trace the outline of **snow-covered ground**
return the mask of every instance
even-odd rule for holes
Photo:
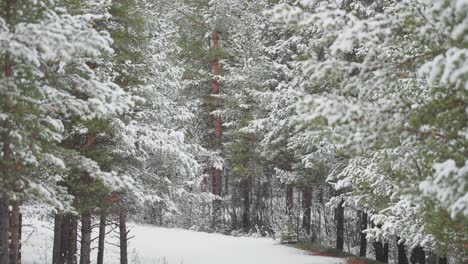
[[[340,264],[345,262],[341,259],[316,256],[312,256],[306,252],[285,246],[279,245],[272,239],[256,238],[234,237],[217,234],[212,234],[176,229],[161,228],[145,225],[129,224],[130,236],[134,236],[129,245],[129,263],[134,264]],[[23,264],[50,264],[52,249],[52,223],[36,219],[24,219],[23,239],[27,239],[23,244]],[[119,257],[118,248],[106,243],[105,256],[105,264],[119,264]],[[116,242],[115,235],[110,234],[108,238],[109,242]],[[97,251],[93,250],[93,261],[95,262]]]

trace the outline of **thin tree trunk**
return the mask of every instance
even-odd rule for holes
[[[10,204],[8,195],[5,189],[2,193],[2,198],[0,204],[0,263],[8,263],[9,261],[9,204]]]
[[[302,227],[305,231],[307,235],[310,235],[311,227],[311,219],[312,195],[312,191],[310,187],[307,187],[303,189],[302,194],[302,204],[303,216]]]
[[[69,243],[70,223],[70,216],[68,215],[62,215],[61,224],[60,245],[60,250],[58,262],[59,264],[63,264],[66,263],[69,249]]]
[[[448,263],[447,258],[448,257],[442,256],[444,257],[439,257],[439,264],[447,264]]]
[[[106,212],[102,211],[101,213],[99,227],[99,234],[98,249],[97,264],[104,264],[104,244],[105,240],[106,224]]]
[[[384,243],[383,250],[383,258],[382,262],[387,263],[388,263],[389,255],[389,245],[388,243]]]
[[[0,164],[4,185],[0,186],[1,190],[0,213],[0,263],[8,263],[10,255],[9,242],[9,231],[10,227],[9,210],[10,200],[7,192],[12,181],[10,171],[11,162],[10,135],[11,124],[7,117],[3,124],[4,130],[1,136],[2,138],[2,159]],[[13,0],[6,0],[4,8],[4,21],[11,29],[11,23]],[[12,61],[9,52],[5,52],[4,65],[4,70],[5,78],[10,78],[12,75]],[[10,108],[8,99],[6,96],[2,101],[2,109],[4,113],[10,113]]]
[[[54,226],[54,232],[53,247],[52,264],[61,264],[59,260],[60,260],[61,246],[62,223],[62,215],[58,213],[55,215]]]
[[[20,229],[20,201],[16,199],[12,201],[12,208],[10,222],[10,261],[11,264],[17,264],[19,259]]]
[[[90,262],[91,244],[91,235],[92,229],[91,224],[92,210],[90,209],[85,209],[83,213],[82,214],[82,218],[81,222],[82,226],[81,233],[81,243],[80,260],[80,264],[89,264]]]
[[[404,243],[398,243],[398,242],[400,239],[401,238],[397,237],[397,241],[398,255],[398,264],[408,264],[408,260],[406,252]]]
[[[337,223],[337,231],[336,236],[337,234],[336,241],[336,249],[341,250],[343,250],[344,246],[344,214],[343,201],[341,201],[335,211]]]
[[[66,263],[69,264],[76,264],[77,262],[77,238],[78,228],[77,223],[78,221],[77,216],[73,215],[69,215],[69,227],[67,241],[68,239],[67,258]]]
[[[251,200],[250,202],[251,188],[251,177],[249,176],[242,180],[241,189],[242,187],[243,205],[242,224],[244,232],[249,232],[251,223],[251,215],[250,208]]]
[[[292,215],[292,211],[294,204],[293,196],[294,192],[294,190],[293,185],[289,184],[286,187],[286,212],[288,216],[290,216]]]
[[[364,257],[366,257],[367,249],[367,241],[366,234],[362,232],[367,229],[367,220],[368,216],[367,213],[366,213],[362,211],[358,211],[359,216],[360,220],[360,251],[359,256]]]
[[[373,243],[375,250],[375,258],[376,260],[384,263],[388,263],[388,252],[389,250],[388,243],[376,242]]]
[[[220,101],[218,97],[220,90],[220,85],[219,81],[220,69],[219,59],[217,55],[216,55],[219,49],[219,32],[215,31],[213,34],[213,50],[215,54],[214,58],[211,63],[214,77],[212,80],[213,86],[213,107],[212,111],[219,110],[220,106]],[[212,182],[212,193],[217,196],[221,196],[222,178],[222,171],[217,168],[212,168],[211,172]],[[221,117],[218,115],[211,115],[211,118],[214,124],[215,136],[214,149],[221,150],[221,136],[222,130]],[[221,216],[221,200],[217,197],[213,202],[213,221],[212,226],[216,229],[219,225],[220,220]]]
[[[410,262],[413,264],[425,264],[425,253],[422,247],[418,246],[414,248],[413,248],[410,259]]]
[[[120,264],[128,264],[127,241],[127,231],[126,222],[127,218],[126,213],[126,209],[122,208],[119,213],[119,221],[120,241]]]

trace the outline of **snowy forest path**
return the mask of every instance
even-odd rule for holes
[[[129,264],[342,264],[346,263],[346,259],[313,255],[309,252],[282,245],[271,239],[261,238],[237,237],[178,229],[162,228],[146,225],[133,224],[129,223],[129,236],[133,237],[129,242]],[[50,263],[50,256],[45,256],[44,253],[48,254],[50,250],[44,250],[52,246],[52,223],[27,219],[27,227],[35,226],[34,232],[29,228],[23,229],[23,235],[29,237],[23,248],[25,255],[33,258],[24,259],[23,264]],[[104,262],[110,264],[119,263],[119,253],[118,248],[106,243]],[[115,234],[109,234],[106,240],[111,243],[116,243]],[[91,263],[95,263],[97,251],[93,250],[91,257]],[[97,237],[97,229],[93,231],[93,237]]]
[[[155,256],[160,259],[164,259],[169,264],[264,264],[338,264],[347,262],[343,259],[330,257],[314,256],[307,252],[278,244],[273,239],[259,238],[236,237],[219,234],[213,234],[177,229],[158,228],[147,226],[136,226],[132,229],[136,236],[134,241],[130,242],[130,246],[136,250],[140,256],[141,263],[151,263],[146,261],[154,260]]]

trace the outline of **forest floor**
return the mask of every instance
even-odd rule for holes
[[[226,236],[219,234],[213,234],[177,229],[170,229],[129,223],[130,232],[129,236],[133,237],[129,242],[129,264],[136,264],[259,264],[343,264],[347,262],[342,258],[314,255],[307,251],[302,250],[282,245],[271,239]],[[52,252],[53,224],[50,220],[31,218],[24,219],[23,236],[24,241],[22,250],[23,264],[50,264]],[[109,264],[119,263],[119,249],[114,245],[106,244],[104,263]],[[110,233],[107,238],[107,242],[114,243],[118,241],[115,233]],[[93,245],[93,264],[95,261],[97,252],[96,245]],[[97,229],[95,227],[93,236],[97,237]]]
[[[313,256],[324,256],[344,259],[347,264],[382,264],[382,263],[372,259],[357,256],[350,253],[345,252],[337,250],[337,249],[316,244],[308,243],[299,243],[293,244],[291,246],[298,249],[303,250],[310,252]]]

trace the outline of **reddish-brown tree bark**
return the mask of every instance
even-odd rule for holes
[[[119,214],[119,221],[120,241],[120,263],[123,264],[128,264],[128,259],[127,244],[128,240],[127,235],[127,229],[126,225],[127,217],[127,213],[125,208],[121,208]]]
[[[81,232],[81,247],[80,264],[89,264],[90,262],[91,246],[91,239],[92,225],[91,227],[92,210],[90,209],[85,209],[82,214],[81,225],[82,223]]]
[[[17,264],[19,259],[20,233],[20,201],[16,199],[12,201],[12,207],[10,219],[10,263],[15,264]]]
[[[68,225],[69,223],[68,238],[67,236],[68,243],[66,263],[69,264],[76,264],[77,262],[77,255],[76,257],[77,249],[77,237],[78,229],[77,224],[78,220],[76,215],[70,215]]]
[[[212,111],[219,110],[220,106],[220,101],[218,97],[220,90],[220,85],[219,81],[220,69],[219,58],[217,54],[219,49],[219,32],[215,31],[213,34],[213,44],[214,56],[212,62],[211,60],[213,74],[214,76],[212,79],[213,88],[212,92],[213,96],[213,107]],[[212,192],[214,195],[221,196],[222,178],[222,171],[217,168],[212,168],[211,172],[212,184]],[[212,115],[211,118],[213,122],[214,126],[215,136],[214,148],[219,150],[221,147],[221,138],[222,128],[221,117],[217,115]],[[213,228],[218,227],[221,216],[221,200],[216,198],[213,202]]]
[[[106,224],[106,212],[104,212],[102,211],[100,216],[99,231],[98,247],[97,264],[104,264],[104,248],[105,248],[104,244],[105,240]]]

